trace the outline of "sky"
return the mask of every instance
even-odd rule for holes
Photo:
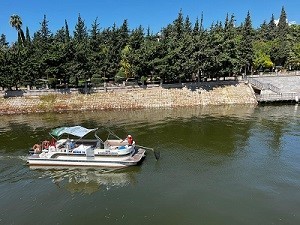
[[[126,18],[130,29],[137,28],[140,24],[146,31],[149,26],[151,32],[156,33],[176,19],[181,9],[184,17],[188,16],[192,24],[203,14],[203,22],[204,28],[208,28],[214,23],[218,21],[224,22],[227,14],[235,16],[236,24],[239,25],[245,20],[248,10],[250,13],[253,27],[258,28],[264,21],[269,22],[272,15],[278,20],[282,7],[284,7],[289,21],[293,21],[297,24],[300,24],[300,0],[181,0],[83,0],[0,0],[0,35],[5,34],[8,42],[11,43],[17,41],[17,32],[10,26],[9,21],[11,15],[16,14],[21,17],[23,24],[22,29],[25,31],[28,26],[31,36],[40,29],[42,20],[45,14],[48,22],[48,26],[51,32],[54,33],[64,26],[64,21],[67,20],[71,32],[74,30],[79,14],[84,21],[88,29],[91,30],[91,25],[97,17],[101,28],[105,28],[112,27],[114,23],[119,27]]]

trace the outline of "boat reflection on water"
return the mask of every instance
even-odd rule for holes
[[[52,179],[52,182],[60,188],[64,188],[72,193],[76,193],[91,194],[98,191],[102,189],[108,190],[114,187],[123,187],[136,183],[135,176],[139,171],[141,169],[138,167],[119,169],[98,168],[96,169],[84,168],[86,169],[79,168],[65,169],[67,168],[55,169],[48,169],[39,167],[35,168],[30,166],[30,169],[34,169],[42,173],[41,177],[46,178],[48,177]]]

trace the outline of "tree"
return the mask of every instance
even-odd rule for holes
[[[300,68],[300,25],[297,25],[295,24],[290,26],[290,31],[289,33],[291,46],[291,50],[289,53],[287,60],[287,64],[289,65],[290,69],[295,69],[299,70]]]
[[[23,61],[21,69],[22,69],[22,85],[27,85],[31,88],[36,85],[37,81],[41,78],[43,68],[40,67],[40,58],[36,53],[36,49],[31,46],[33,45],[28,45],[23,49],[22,50],[22,59]]]
[[[267,39],[268,40],[274,40],[276,36],[276,26],[275,21],[273,13],[272,15],[270,21],[268,25],[267,34],[268,32]]]
[[[118,50],[122,51],[123,48],[127,45],[129,37],[129,34],[128,21],[125,19],[122,24],[120,28],[118,30],[119,36],[119,40],[120,44],[119,47],[120,49]]]
[[[24,73],[22,69],[22,65],[24,62],[24,58],[23,51],[22,52],[20,48],[22,46],[16,45],[5,51],[1,61],[2,61],[0,71],[0,80],[1,86],[9,89],[10,91],[14,86],[16,90],[17,90],[22,83],[22,76]]]
[[[210,50],[209,45],[208,36],[208,32],[203,29],[203,15],[202,15],[200,23],[199,24],[198,18],[196,21],[193,32],[193,44],[194,42],[193,49],[194,47],[193,52],[191,56],[193,60],[194,66],[194,72],[197,76],[198,77],[198,81],[200,81],[201,77],[202,76],[203,76],[205,71],[208,71],[208,58]]]
[[[41,37],[43,42],[49,42],[47,41],[51,38],[52,34],[48,27],[48,25],[49,21],[47,21],[46,16],[47,15],[44,15],[43,20],[40,24],[41,24],[41,27],[39,31]]]
[[[92,28],[90,32],[90,43],[93,50],[97,50],[97,49],[99,45],[99,31],[100,33],[99,23],[97,21],[98,18],[96,18],[93,23],[92,26]]]
[[[183,36],[184,28],[183,19],[184,21],[183,16],[182,9],[181,9],[176,20],[173,22],[174,32],[177,39],[179,39]]]
[[[189,16],[186,16],[186,18],[184,24],[184,32],[187,33],[191,33],[192,31],[192,25],[190,21]]]
[[[282,8],[279,20],[277,27],[277,38],[278,36],[281,40],[285,40],[287,36],[288,32],[289,26],[288,27],[287,17],[284,7],[282,7]]]
[[[25,40],[24,31],[23,33],[22,26],[22,21],[20,17],[21,16],[19,16],[15,14],[10,17],[10,25],[17,30],[18,34],[18,40],[20,40],[22,45],[24,46]]]
[[[84,22],[81,17],[80,14],[79,14],[77,22],[75,26],[74,35],[74,40],[79,43],[82,42],[87,41],[88,36],[87,29]]]
[[[85,87],[85,92],[87,92],[87,81],[91,76],[89,57],[88,58],[89,53],[88,44],[87,46],[88,40],[88,35],[86,26],[83,19],[81,18],[80,14],[79,14],[77,22],[75,26],[74,35],[74,44],[75,53],[72,68],[75,73],[75,76],[76,84],[78,79],[84,79]]]
[[[144,38],[144,32],[142,26],[137,27],[139,28],[133,30],[130,35],[129,37],[128,44],[129,45],[131,49],[130,54],[130,62],[132,66],[132,75],[134,75],[136,77],[141,77],[146,72],[144,72],[142,64],[144,63],[142,59],[143,57],[140,53],[143,43],[144,42],[146,41],[146,38]]]
[[[30,44],[31,43],[31,39],[29,31],[29,29],[30,28],[26,27],[26,37],[25,41],[26,39],[26,44]]]
[[[120,66],[120,52],[121,50],[119,49],[120,43],[118,30],[116,26],[116,24],[114,24],[112,28],[106,30],[103,35],[104,35],[104,42],[102,50],[103,50],[102,53],[104,53],[106,58],[105,59],[105,77],[111,80],[114,79],[115,75],[118,73]]]
[[[200,29],[199,20],[197,16],[196,21],[193,28],[193,34],[194,36],[197,35]]]
[[[175,20],[163,28],[156,34],[152,34],[149,26],[146,31],[146,36],[142,25],[129,31],[128,20],[124,20],[119,28],[114,23],[111,27],[100,29],[97,17],[91,25],[91,29],[87,31],[84,21],[79,14],[73,35],[70,35],[67,20],[64,21],[64,25],[53,34],[49,29],[45,14],[39,28],[31,37],[27,26],[25,38],[22,29],[22,22],[19,16],[15,15],[10,17],[10,23],[18,32],[18,41],[9,45],[4,34],[0,36],[0,86],[10,88],[25,85],[33,86],[38,79],[48,79],[54,88],[58,79],[66,84],[72,84],[77,85],[91,78],[99,83],[107,79],[111,81],[117,78],[117,73],[122,74],[126,77],[134,77],[144,80],[160,78],[162,82],[177,82],[194,80],[206,76],[214,77],[229,76],[245,71],[245,75],[254,70],[263,70],[272,69],[276,65],[291,69],[300,69],[300,25],[289,26],[287,22],[287,14],[282,6],[279,24],[276,26],[273,14],[268,24],[265,20],[259,29],[253,29],[249,11],[241,26],[235,26],[234,15],[227,16],[224,22],[213,23],[209,29],[203,29],[203,13],[200,19],[197,18],[193,27],[188,16],[184,17],[181,9]]]
[[[275,66],[280,66],[285,67],[289,54],[291,51],[291,44],[289,40],[287,38],[289,29],[287,21],[287,16],[283,6],[281,12],[281,13],[277,28],[276,29],[276,37],[274,40],[274,45],[271,51],[271,58],[272,60],[275,64]]]
[[[140,49],[142,42],[143,44],[144,38],[144,32],[142,26],[137,27],[139,28],[133,30],[130,35],[129,38],[128,43],[131,47],[131,48],[135,50]]]
[[[257,31],[256,39],[267,40],[268,40],[268,25],[265,20],[260,26],[260,27]]]
[[[121,68],[119,68],[123,71],[124,71],[125,78],[129,78],[132,77],[133,74],[132,67],[130,58],[131,60],[132,51],[131,47],[128,45],[127,44],[123,50],[122,49],[121,56],[121,63],[120,61]]]
[[[221,22],[217,22],[216,24],[212,24],[212,25],[209,31],[208,38],[208,45],[207,53],[206,58],[207,56],[207,62],[205,68],[209,76],[215,76],[221,72],[222,66],[223,55],[222,54],[223,51],[224,35],[222,24]]]
[[[32,41],[32,47],[34,52],[33,56],[38,64],[38,66],[40,69],[40,73],[39,78],[42,79],[47,79],[47,80],[53,76],[53,72],[56,68],[55,69],[56,64],[54,63],[53,62],[53,55],[58,53],[51,51],[53,42],[53,38],[52,33],[49,29],[48,26],[49,21],[47,21],[46,16],[45,14],[41,23],[40,21],[40,26],[39,30],[34,33]]]
[[[254,31],[253,31],[251,19],[250,12],[248,11],[245,21],[242,27],[241,35],[241,39],[239,47],[239,51],[241,64],[243,65],[245,73],[244,73],[246,76],[247,72],[251,71],[251,67],[253,62],[253,46],[252,42],[253,42]]]
[[[69,43],[70,41],[70,35],[68,25],[67,20],[65,20],[65,43]]]
[[[162,57],[160,54],[161,52],[159,47],[162,43],[158,41],[157,42],[156,35],[149,35],[151,36],[146,36],[146,37],[140,44],[139,42],[140,47],[134,50],[134,51],[132,67],[134,73],[137,78],[138,76],[141,80],[142,76],[145,81],[150,74],[151,78],[152,78],[153,74],[157,79],[159,72],[157,66],[158,66],[157,59]]]
[[[5,49],[9,47],[9,44],[6,39],[6,35],[5,34],[1,34],[0,39],[0,49],[1,51],[4,47]]]
[[[227,14],[227,16],[225,22],[223,33],[224,34],[223,38],[222,49],[220,56],[221,56],[219,60],[220,60],[222,66],[220,71],[222,76],[230,76],[237,73],[239,71],[240,67],[238,60],[238,45],[237,34],[234,23],[234,15],[231,15],[230,20]]]
[[[255,70],[263,71],[266,69],[271,69],[274,65],[270,57],[270,53],[273,43],[270,41],[256,40],[258,41],[254,41],[253,46],[253,51],[254,55],[253,62],[253,66]]]
[[[94,82],[98,84],[102,82],[101,73],[101,64],[103,60],[102,55],[100,52],[101,50],[100,34],[100,30],[98,21],[97,17],[92,24],[92,27],[90,31],[89,42],[89,51],[90,51],[88,55],[90,64],[91,66],[91,70],[90,68],[92,78],[94,84]]]

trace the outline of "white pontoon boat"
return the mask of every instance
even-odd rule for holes
[[[135,142],[130,135],[124,140],[115,136],[114,138],[110,138],[113,133],[104,141],[101,140],[96,133],[97,128],[95,129],[88,129],[81,126],[75,126],[71,127],[63,127],[57,128],[50,132],[53,140],[47,141],[49,140],[44,141],[40,144],[35,144],[30,152],[31,154],[27,160],[28,165],[36,167],[39,166],[53,167],[70,166],[78,167],[82,166],[89,167],[124,167],[138,164],[145,156],[145,149],[136,147]],[[95,130],[95,139],[82,139],[87,135]],[[60,138],[65,135],[69,138]],[[70,139],[70,136],[75,137],[74,139]]]

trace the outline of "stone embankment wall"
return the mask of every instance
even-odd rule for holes
[[[122,109],[154,108],[173,107],[185,107],[190,106],[213,105],[238,104],[257,104],[257,102],[252,89],[248,84],[242,83],[226,84],[227,85],[218,84],[208,84],[193,88],[177,88],[168,89],[159,87],[146,89],[135,89],[119,91],[111,91],[84,95],[86,94],[52,94],[40,96],[28,96],[8,98],[0,98],[0,114],[5,114],[20,113],[61,111],[82,110],[99,110]]]

